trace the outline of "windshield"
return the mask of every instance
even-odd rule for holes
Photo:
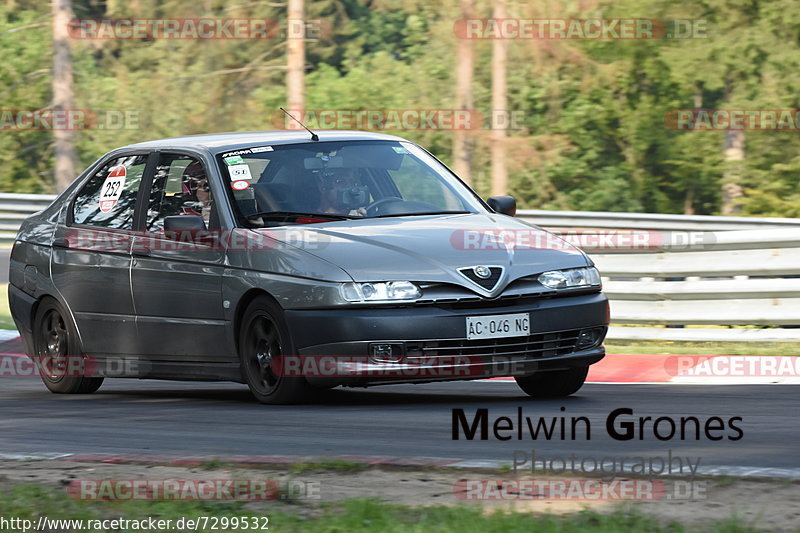
[[[289,222],[320,222],[345,218],[364,218],[451,213],[473,213],[483,210],[480,201],[437,160],[412,143],[388,141],[340,141],[257,147],[227,152],[217,155],[222,175],[229,185],[239,216],[247,225],[258,226]]]

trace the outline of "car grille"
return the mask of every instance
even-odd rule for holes
[[[499,267],[490,267],[489,269],[491,273],[489,277],[485,279],[478,276],[471,267],[469,268],[465,268],[459,269],[459,272],[468,279],[485,289],[491,291],[497,284],[502,274],[503,269]]]
[[[543,358],[569,354],[576,350],[580,330],[567,330],[565,331],[537,334],[524,337],[472,340],[462,339],[431,341],[407,342],[405,363],[414,364],[430,363],[432,358],[443,357],[468,356],[481,357],[502,356],[512,360],[516,359]]]

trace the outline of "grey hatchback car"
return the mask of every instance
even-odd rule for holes
[[[304,130],[199,135],[140,143],[117,149],[98,159],[47,208],[24,221],[11,252],[9,298],[13,318],[47,388],[57,393],[92,393],[109,377],[244,382],[261,403],[309,402],[316,390],[334,387],[428,382],[512,376],[530,396],[552,397],[572,394],[584,384],[589,366],[603,358],[609,314],[599,274],[586,254],[550,233],[516,218],[514,198],[503,196],[482,200],[442,163],[418,145],[393,135],[329,130],[311,138]]]

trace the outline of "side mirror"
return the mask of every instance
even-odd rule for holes
[[[216,232],[208,231],[205,223],[202,217],[197,215],[174,215],[165,217],[164,222],[164,236],[169,239],[184,243],[190,243],[208,246],[213,246],[217,241],[217,236]]]
[[[488,205],[496,212],[510,216],[515,216],[516,212],[516,200],[511,196],[496,196],[492,197],[489,197],[487,201]]]
[[[174,231],[188,231],[206,230],[207,228],[205,222],[201,216],[197,215],[173,215],[165,217],[164,222],[164,228],[165,232]]]

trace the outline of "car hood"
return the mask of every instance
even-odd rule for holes
[[[345,220],[320,224],[297,225],[258,230],[272,238],[301,249],[341,268],[356,282],[401,280],[454,283],[476,290],[475,284],[464,277],[457,269],[482,265],[503,267],[503,276],[491,292],[496,293],[513,280],[548,270],[588,266],[590,262],[580,250],[552,234],[535,226],[505,215],[483,214],[466,214]]]

